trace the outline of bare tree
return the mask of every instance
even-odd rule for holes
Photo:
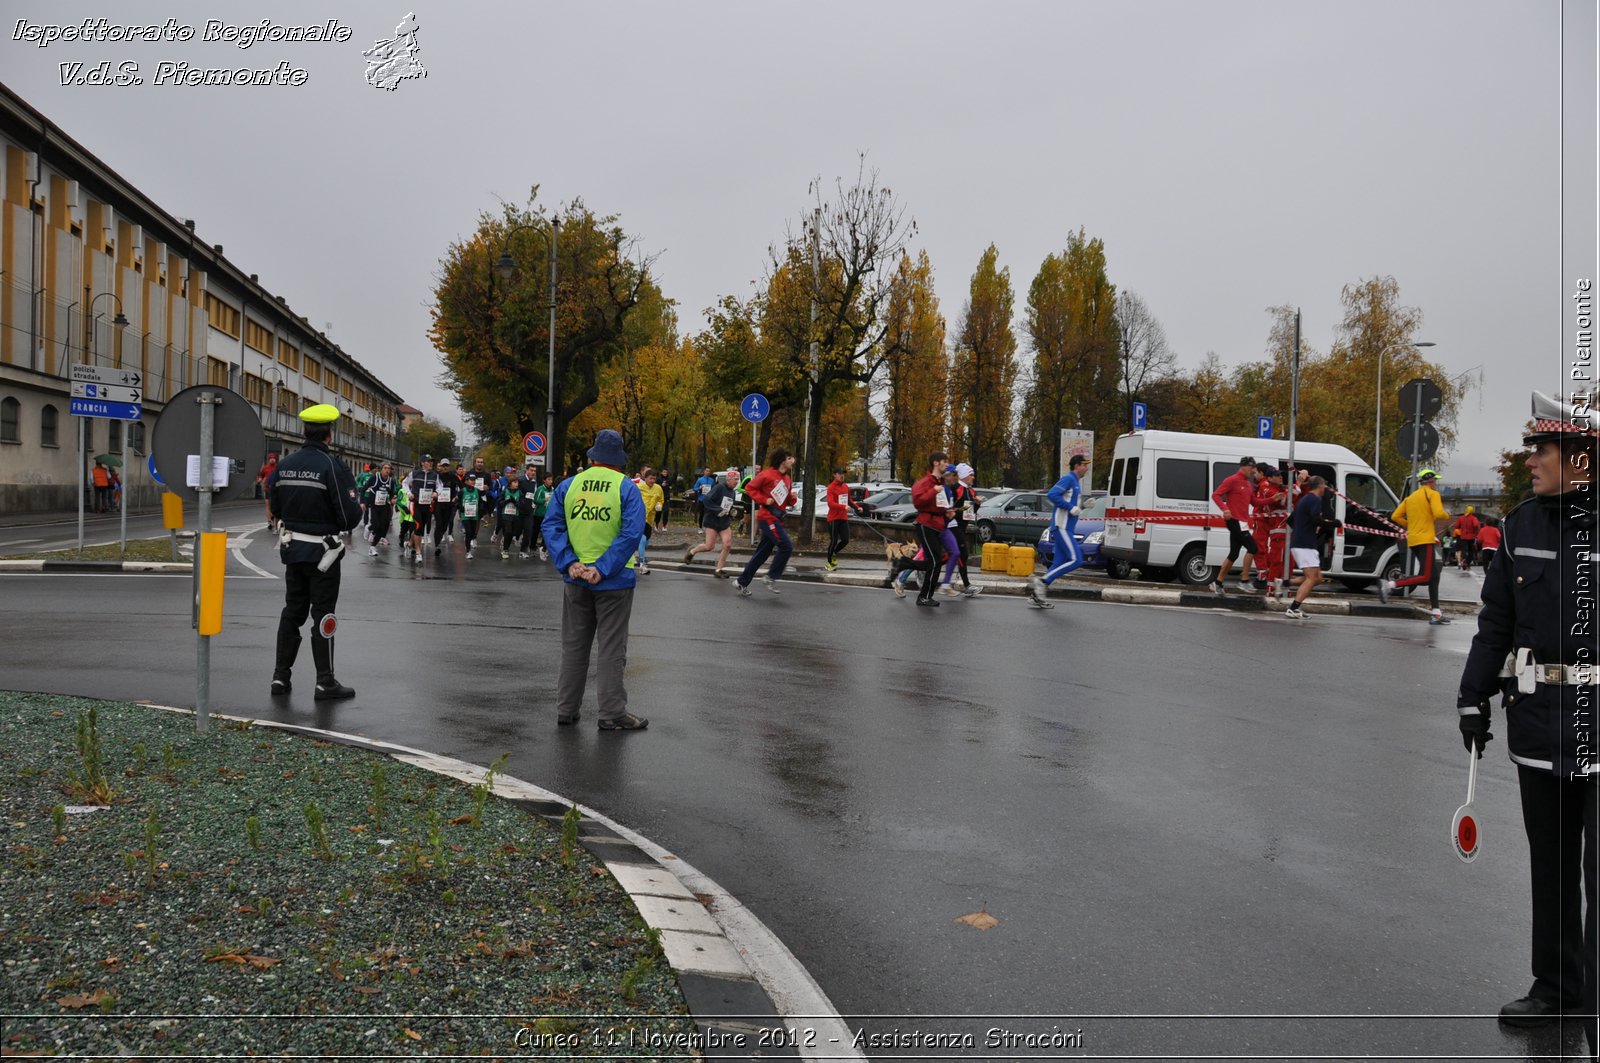
[[[1115,311],[1115,319],[1120,341],[1121,379],[1127,411],[1147,386],[1176,375],[1177,369],[1176,354],[1169,348],[1163,327],[1140,297],[1132,291],[1122,291],[1118,296]]]
[[[877,171],[868,171],[862,155],[854,185],[847,187],[838,179],[836,199],[824,204],[820,196],[801,234],[790,234],[783,248],[772,248],[771,272],[809,273],[816,306],[814,322],[808,314],[769,315],[763,332],[781,331],[785,356],[795,376],[804,381],[809,401],[802,468],[808,485],[818,484],[817,454],[822,415],[834,384],[870,384],[887,356],[888,309],[893,278],[908,240],[917,228],[891,190],[880,186]],[[802,500],[802,542],[811,542],[816,491],[806,490]]]

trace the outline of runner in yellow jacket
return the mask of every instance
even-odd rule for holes
[[[1441,612],[1439,595],[1440,563],[1435,559],[1438,523],[1450,519],[1436,486],[1437,475],[1433,469],[1422,469],[1419,475],[1420,487],[1403,500],[1393,514],[1392,520],[1407,530],[1407,544],[1418,574],[1400,580],[1379,582],[1380,597],[1386,602],[1395,589],[1426,585],[1429,591],[1431,615],[1429,624],[1438,625],[1450,622]]]

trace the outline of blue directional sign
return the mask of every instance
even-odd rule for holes
[[[1269,416],[1258,417],[1258,438],[1263,439],[1270,439],[1273,437],[1274,425],[1274,418]]]
[[[159,484],[165,485],[165,481],[161,477],[156,467],[154,453],[148,456],[148,464],[149,472],[153,480]]]
[[[1142,402],[1133,402],[1133,426],[1134,430],[1145,430],[1147,422],[1147,405]]]
[[[118,402],[106,402],[75,398],[70,398],[70,414],[77,416],[95,417],[124,420],[140,420],[142,415],[142,407],[137,404]]]
[[[766,396],[758,393],[752,393],[744,397],[741,401],[741,414],[748,422],[757,423],[765,420],[770,412],[770,404]]]

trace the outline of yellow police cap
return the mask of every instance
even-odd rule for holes
[[[303,410],[298,417],[309,424],[330,424],[337,420],[340,415],[336,406],[326,403],[313,405]]]

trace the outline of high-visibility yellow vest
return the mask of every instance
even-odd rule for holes
[[[625,478],[621,472],[603,467],[593,467],[575,475],[568,486],[564,501],[564,511],[569,542],[579,561],[585,564],[593,564],[607,551],[621,530],[622,520],[621,486]],[[626,567],[635,568],[636,555],[630,554]]]

